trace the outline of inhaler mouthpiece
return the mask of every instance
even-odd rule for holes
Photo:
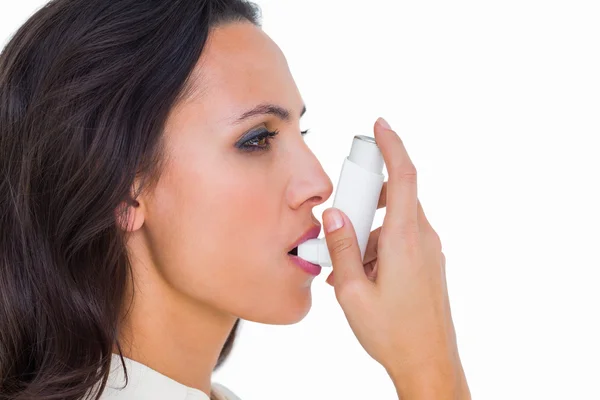
[[[332,264],[328,250],[327,244],[325,238],[317,238],[315,239],[310,239],[298,246],[298,257],[299,257],[312,263],[320,265],[324,267],[331,267]]]
[[[361,254],[361,259],[364,259],[366,248],[382,187],[384,178],[382,173],[384,164],[383,157],[373,137],[358,135],[354,137],[349,156],[344,161],[333,204],[333,208],[338,208],[346,214],[352,223],[356,234]],[[332,263],[325,238],[309,239],[298,246],[298,257],[315,264],[325,267],[331,267]]]

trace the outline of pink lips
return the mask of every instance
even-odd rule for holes
[[[288,252],[295,248],[296,247],[300,244],[310,239],[313,239],[318,237],[321,231],[321,225],[317,225],[310,228],[301,235],[288,250]]]
[[[319,275],[321,271],[322,267],[318,265],[309,262],[297,256],[290,254],[288,254],[292,262],[309,274],[315,276]],[[318,237],[321,231],[321,225],[316,225],[307,230],[304,234],[300,236],[288,250],[290,251],[309,239],[313,239]]]
[[[303,270],[311,275],[317,276],[320,274],[322,267],[319,265],[313,264],[297,256],[296,256],[289,254],[288,256],[290,257],[292,262],[293,262],[299,267]]]

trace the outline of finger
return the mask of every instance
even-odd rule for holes
[[[329,285],[334,286],[334,272],[332,271],[327,278],[326,281]]]
[[[373,282],[376,282],[377,278],[378,263],[377,260],[374,260],[365,265],[365,272],[368,279]]]
[[[420,200],[418,200],[418,215],[420,231],[426,233],[428,238],[430,238],[436,249],[442,249],[442,243],[440,237],[431,225],[427,218],[425,214],[422,206]]]
[[[377,276],[378,263],[376,262],[376,258],[371,261],[365,264],[364,267],[365,273],[368,279],[375,283]],[[330,286],[334,286],[334,271],[332,271],[329,275],[326,280],[326,283],[330,285]]]
[[[389,177],[386,192],[386,214],[384,218],[384,225],[391,229],[399,229],[403,231],[418,231],[417,208],[417,175],[416,170],[401,139],[381,118],[375,125],[375,138],[382,154],[388,171]]]
[[[446,268],[446,258],[443,252],[441,254],[441,278],[443,286],[444,291],[447,293],[448,289],[447,287]]]
[[[423,230],[429,231],[433,230],[433,228],[426,217],[421,202],[417,198],[418,212],[418,217],[419,225],[423,227]]]
[[[384,182],[381,191],[380,196],[378,202],[377,209],[383,208],[386,207],[387,189],[387,182]]]
[[[359,285],[368,282],[364,272],[362,259],[355,232],[352,224],[348,217],[340,210],[335,208],[329,208],[323,212],[323,219],[325,227],[325,235],[328,249],[335,273],[334,278],[334,283],[337,296],[347,286],[357,284]]]
[[[380,227],[371,232],[367,243],[363,263],[366,264],[376,259],[377,257],[377,249],[379,238],[381,231],[381,227]]]

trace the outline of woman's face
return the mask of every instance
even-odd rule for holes
[[[169,287],[189,300],[202,303],[247,320],[273,324],[295,323],[305,316],[311,305],[310,285],[313,277],[291,261],[288,251],[306,231],[319,225],[311,209],[329,199],[333,185],[301,135],[300,120],[304,104],[281,50],[261,29],[249,23],[237,22],[221,26],[213,30],[191,80],[191,93],[173,109],[166,126],[165,135],[167,161],[157,187],[144,202],[144,221],[141,229],[153,266]],[[256,139],[258,134],[278,130],[276,138]],[[273,110],[285,110],[285,116]]]

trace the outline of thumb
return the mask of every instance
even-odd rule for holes
[[[336,292],[341,288],[346,286],[351,283],[363,283],[367,278],[365,274],[356,235],[352,224],[348,217],[340,210],[335,208],[329,208],[323,212],[323,218],[326,241],[333,267],[334,273],[334,285]]]

